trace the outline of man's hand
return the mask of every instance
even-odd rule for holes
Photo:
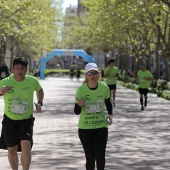
[[[118,78],[119,78],[119,74],[116,73],[115,77]]]
[[[11,88],[8,86],[3,86],[0,90],[0,94],[3,95],[8,92]]]
[[[107,75],[108,77],[110,74],[111,70],[112,69],[108,70]]]
[[[35,104],[37,103],[34,103],[36,107],[36,110],[39,114],[42,110],[41,109],[41,104],[39,103]]]

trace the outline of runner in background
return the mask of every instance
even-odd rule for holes
[[[117,80],[119,76],[119,72],[117,67],[115,65],[115,61],[114,59],[110,59],[109,61],[109,65],[105,68],[104,73],[104,75],[106,79],[106,83],[108,86],[110,90],[111,97],[112,103],[115,108],[116,105],[115,100],[116,94],[116,90]]]
[[[147,106],[147,102],[148,96],[147,96],[150,84],[150,80],[151,81],[153,80],[153,76],[149,70],[147,70],[145,64],[142,64],[141,66],[141,70],[138,71],[137,74],[138,79],[137,80],[138,87],[140,95],[141,111],[142,111],[145,109],[143,108]]]
[[[75,65],[74,61],[71,65],[70,70],[70,77],[71,79],[74,78],[75,72]]]
[[[0,68],[0,80],[1,80],[9,76],[10,75],[9,70],[6,64],[4,62]]]

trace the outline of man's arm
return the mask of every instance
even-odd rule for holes
[[[107,73],[105,70],[104,77],[106,78],[110,75],[110,71],[112,70],[108,70]]]
[[[41,112],[41,106],[43,106],[43,104],[44,92],[42,88],[36,93],[38,102],[36,106],[37,111],[40,112]]]
[[[0,90],[0,96],[2,96],[10,90],[10,87],[8,86],[3,86]]]
[[[4,91],[2,87],[0,90],[0,96],[3,96],[4,95]]]
[[[154,79],[152,77],[148,77],[147,79],[148,81],[152,81]]]
[[[42,88],[37,92],[37,98],[38,102],[43,102],[44,94],[44,92]]]

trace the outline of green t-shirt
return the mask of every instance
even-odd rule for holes
[[[150,85],[150,81],[148,80],[144,80],[147,78],[152,78],[153,77],[150,71],[146,70],[145,71],[139,70],[137,74],[138,78],[138,88],[147,88],[148,89]]]
[[[14,76],[11,76],[0,81],[0,88],[4,87],[2,86],[7,86],[11,87],[11,90],[7,93],[5,93],[4,98],[5,105],[4,112],[6,116],[13,120],[20,120],[27,119],[32,115],[33,111],[33,103],[34,91],[38,92],[39,91],[41,87],[37,79],[37,78],[30,76],[26,75],[26,77],[24,81],[18,82],[14,79]]]
[[[114,66],[112,68],[108,66],[108,67],[105,68],[104,75],[106,75],[107,74],[109,70],[111,70],[110,73],[106,78],[106,84],[108,85],[112,85],[117,84],[117,74],[119,74],[118,68]]]
[[[77,91],[76,94],[76,98],[82,98],[85,102],[86,103],[82,106],[80,116],[78,125],[79,129],[93,129],[105,127],[107,128],[108,126],[107,122],[105,118],[105,112],[104,114],[105,106],[105,99],[108,99],[110,96],[110,92],[109,87],[99,82],[98,83],[98,87],[94,90],[92,90],[88,88],[86,83],[80,86]],[[77,100],[75,100],[75,103],[77,103]]]

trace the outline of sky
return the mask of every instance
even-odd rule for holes
[[[69,4],[73,5],[77,5],[78,4],[78,0],[63,0],[64,3],[63,4],[64,11],[65,13],[65,9],[71,5]]]

